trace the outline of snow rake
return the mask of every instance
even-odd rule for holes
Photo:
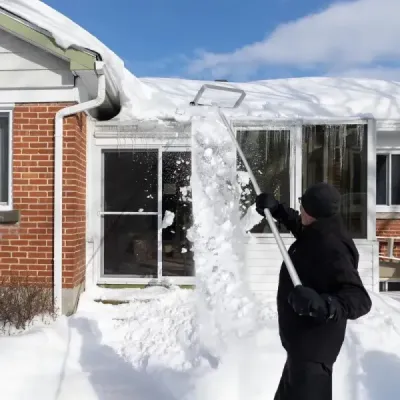
[[[264,212],[266,219],[273,234],[282,256],[294,286],[299,286],[301,283],[295,268],[281,237],[269,209],[265,209]],[[218,113],[223,123],[227,129],[236,148],[247,171],[257,196],[262,193],[260,188],[241,148],[236,138],[236,135],[232,127],[220,106],[217,106]],[[231,108],[237,108],[243,101],[246,95],[245,91],[241,89],[225,87],[220,85],[204,84],[198,92],[194,100],[190,104],[194,106],[204,106],[204,104],[199,104],[200,99],[206,89],[210,89],[240,94],[239,98]]]

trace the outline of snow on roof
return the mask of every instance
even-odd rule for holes
[[[300,118],[305,117],[342,118],[371,115],[380,120],[400,120],[400,82],[363,79],[337,78],[297,78],[241,83],[218,83],[244,89],[247,94],[242,106],[227,113],[231,116],[242,117],[261,116],[267,118]],[[147,78],[139,79],[126,69],[122,60],[104,44],[77,24],[39,0],[0,0],[0,6],[10,12],[51,33],[59,45],[64,48],[74,45],[92,50],[100,54],[105,62],[111,79],[118,88],[121,97],[122,109],[117,119],[121,120],[172,117],[183,120],[190,118],[189,104],[194,98],[203,83],[212,83],[202,81],[162,78]],[[219,94],[215,99],[221,99]]]
[[[240,116],[262,116],[268,118],[311,118],[315,117],[330,118],[343,118],[372,116],[379,120],[396,120],[400,118],[400,82],[366,79],[334,78],[320,77],[318,78],[300,78],[269,80],[241,83],[216,83],[220,85],[241,88],[246,92],[246,97],[240,109],[235,112]],[[217,84],[213,82],[203,82],[199,81],[163,78],[143,78],[142,81],[149,87],[160,90],[173,100],[176,107],[183,107],[192,101],[203,83]],[[231,94],[230,104],[234,103],[238,96]],[[209,97],[218,95],[216,91],[209,90]]]

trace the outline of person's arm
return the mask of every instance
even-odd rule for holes
[[[372,301],[362,282],[357,270],[349,253],[332,243],[326,253],[326,262],[323,262],[320,268],[324,268],[328,273],[331,284],[328,293],[319,293],[312,288],[300,285],[294,288],[289,296],[288,300],[294,310],[298,315],[314,317],[316,321],[324,323],[330,321],[339,321],[345,319],[355,320],[367,314],[370,310],[372,306]]]
[[[372,306],[372,302],[370,297],[362,282],[362,281],[350,255],[337,249],[329,255],[328,266],[330,270],[330,274],[332,281],[331,290],[329,294],[323,296],[327,299],[330,310],[330,318],[334,320],[338,320],[343,318],[355,320],[367,314],[370,310]]]
[[[289,207],[283,203],[279,203],[272,194],[268,193],[263,193],[256,197],[256,210],[261,216],[265,217],[264,209],[269,209],[273,218],[280,224],[282,224],[297,238],[301,232],[302,228],[301,220],[299,212]]]
[[[299,212],[289,207],[283,203],[278,203],[277,207],[271,215],[280,223],[284,225],[293,235],[296,239],[299,236],[302,230],[302,226],[300,214]]]

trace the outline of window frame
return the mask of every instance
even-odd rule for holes
[[[375,162],[376,164],[376,159],[378,155],[384,155],[389,157],[388,161],[387,170],[387,190],[388,202],[391,203],[392,175],[391,167],[392,165],[392,155],[400,155],[400,146],[395,148],[378,148],[376,152]],[[386,213],[400,212],[400,205],[391,205],[393,204],[380,205],[376,204],[376,208],[377,212]],[[375,198],[375,204],[376,202],[376,196]]]
[[[103,216],[115,214],[136,215],[142,215],[147,213],[136,212],[104,211],[104,188],[105,182],[104,178],[105,168],[105,163],[104,154],[108,152],[124,151],[128,152],[137,150],[139,151],[156,150],[158,155],[157,182],[158,185],[157,192],[158,199],[157,204],[157,211],[151,211],[150,213],[157,217],[157,242],[158,246],[157,259],[157,272],[155,277],[136,277],[128,275],[105,274],[104,252],[104,248],[97,252],[97,257],[96,262],[98,266],[95,277],[97,284],[141,284],[153,282],[155,280],[167,280],[177,285],[194,285],[196,276],[175,276],[163,275],[162,256],[162,251],[160,245],[162,242],[162,189],[163,167],[162,162],[164,153],[169,152],[188,152],[192,153],[192,149],[189,143],[181,142],[177,144],[168,145],[165,141],[155,139],[154,143],[144,144],[122,145],[118,146],[116,141],[111,140],[107,145],[102,144],[95,147],[96,151],[94,155],[96,158],[96,162],[100,163],[100,170],[95,172],[99,173],[100,181],[94,182],[96,190],[100,190],[101,196],[98,197],[97,226],[95,229],[100,229],[100,237],[103,238],[104,234],[104,221]]]
[[[13,208],[13,121],[14,105],[0,105],[0,117],[2,118],[5,116],[8,121],[8,198],[6,204],[0,204],[0,211],[11,211]]]
[[[365,238],[355,239],[358,242],[362,242],[376,240],[376,161],[377,147],[376,143],[377,125],[376,121],[373,117],[357,118],[314,118],[313,117],[295,120],[281,119],[263,119],[259,118],[244,120],[233,120],[231,123],[236,134],[238,130],[290,130],[290,188],[291,194],[290,207],[298,211],[301,208],[297,199],[303,194],[302,174],[303,152],[303,125],[367,125],[367,163],[368,167],[367,176],[367,234]],[[252,236],[259,238],[273,238],[273,233],[253,233]],[[292,238],[292,234],[281,234],[282,238]]]

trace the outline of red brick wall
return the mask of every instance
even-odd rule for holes
[[[65,120],[64,130],[65,134],[64,143],[63,195],[64,199],[63,220],[64,234],[63,241],[64,251],[63,256],[64,260],[63,283],[64,287],[74,287],[78,284],[84,281],[86,260],[86,118],[84,114],[70,117]]]
[[[57,111],[71,104],[58,103],[56,104],[21,104],[15,107],[13,125],[13,208],[21,212],[21,222],[16,225],[0,225],[0,276],[16,275],[29,278],[33,281],[39,279],[51,285],[53,281],[53,215],[54,193],[54,119]],[[86,115],[68,117],[64,122],[63,193],[63,287],[73,287],[84,280],[85,258],[85,237],[86,223],[85,219],[86,159]]]
[[[400,237],[400,219],[377,219],[377,236]],[[394,248],[394,256],[400,258],[400,239],[399,241],[395,241]],[[387,254],[387,243],[380,243],[380,253],[386,256]]]

